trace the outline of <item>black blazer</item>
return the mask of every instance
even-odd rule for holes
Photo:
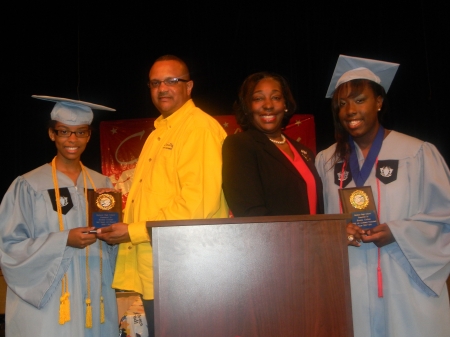
[[[261,132],[255,129],[250,129],[246,131],[228,136],[224,142],[222,151],[223,161],[222,173],[223,177],[223,190],[228,204],[234,216],[240,217],[247,216],[292,215],[309,214],[309,206],[306,183],[297,170],[281,151]],[[322,183],[315,167],[314,158],[312,151],[300,143],[288,138],[312,172],[316,180],[317,208],[317,213],[323,213]]]

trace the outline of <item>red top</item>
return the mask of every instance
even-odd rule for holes
[[[294,155],[293,159],[287,154],[283,151],[281,151],[286,157],[294,166],[300,174],[305,181],[307,186],[307,191],[309,204],[310,214],[316,214],[317,207],[317,203],[316,184],[314,176],[305,162],[301,157],[297,151],[292,145],[289,141],[287,141],[291,150]]]

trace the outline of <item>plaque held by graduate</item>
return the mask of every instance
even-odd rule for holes
[[[370,186],[364,186],[360,187],[348,188],[339,189],[339,195],[342,206],[343,213],[350,213],[352,216],[352,223],[356,224],[362,229],[366,230],[377,226],[379,222],[375,202],[373,196],[372,190]]]
[[[122,196],[121,192],[105,192],[100,194],[95,192],[94,190],[89,189],[88,191],[89,215],[88,223],[90,227],[100,228],[108,226],[118,222],[122,222]]]

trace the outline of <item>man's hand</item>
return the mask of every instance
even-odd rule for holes
[[[97,229],[97,238],[104,241],[109,244],[114,244],[130,242],[130,238],[128,230],[128,224],[124,223],[116,223],[110,226]]]
[[[372,242],[378,247],[382,247],[396,241],[389,227],[386,223],[383,223],[367,231],[367,236],[362,236],[362,241],[366,243],[368,242]]]
[[[70,230],[69,232],[68,239],[66,245],[72,247],[76,248],[83,249],[87,246],[92,244],[96,242],[97,238],[95,234],[89,234],[88,231],[96,228],[92,227],[78,227],[80,228],[75,228]]]

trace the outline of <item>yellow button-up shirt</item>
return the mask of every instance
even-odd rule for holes
[[[129,224],[130,243],[120,244],[113,284],[114,288],[139,292],[145,300],[154,299],[153,286],[153,273],[152,250],[149,235],[146,228],[146,221],[217,218],[228,218],[228,208],[222,190],[222,162],[221,149],[226,133],[216,120],[195,106],[192,100],[189,100],[177,111],[165,119],[161,116],[154,121],[155,130],[148,137],[139,158],[128,197],[124,215],[124,222]]]

